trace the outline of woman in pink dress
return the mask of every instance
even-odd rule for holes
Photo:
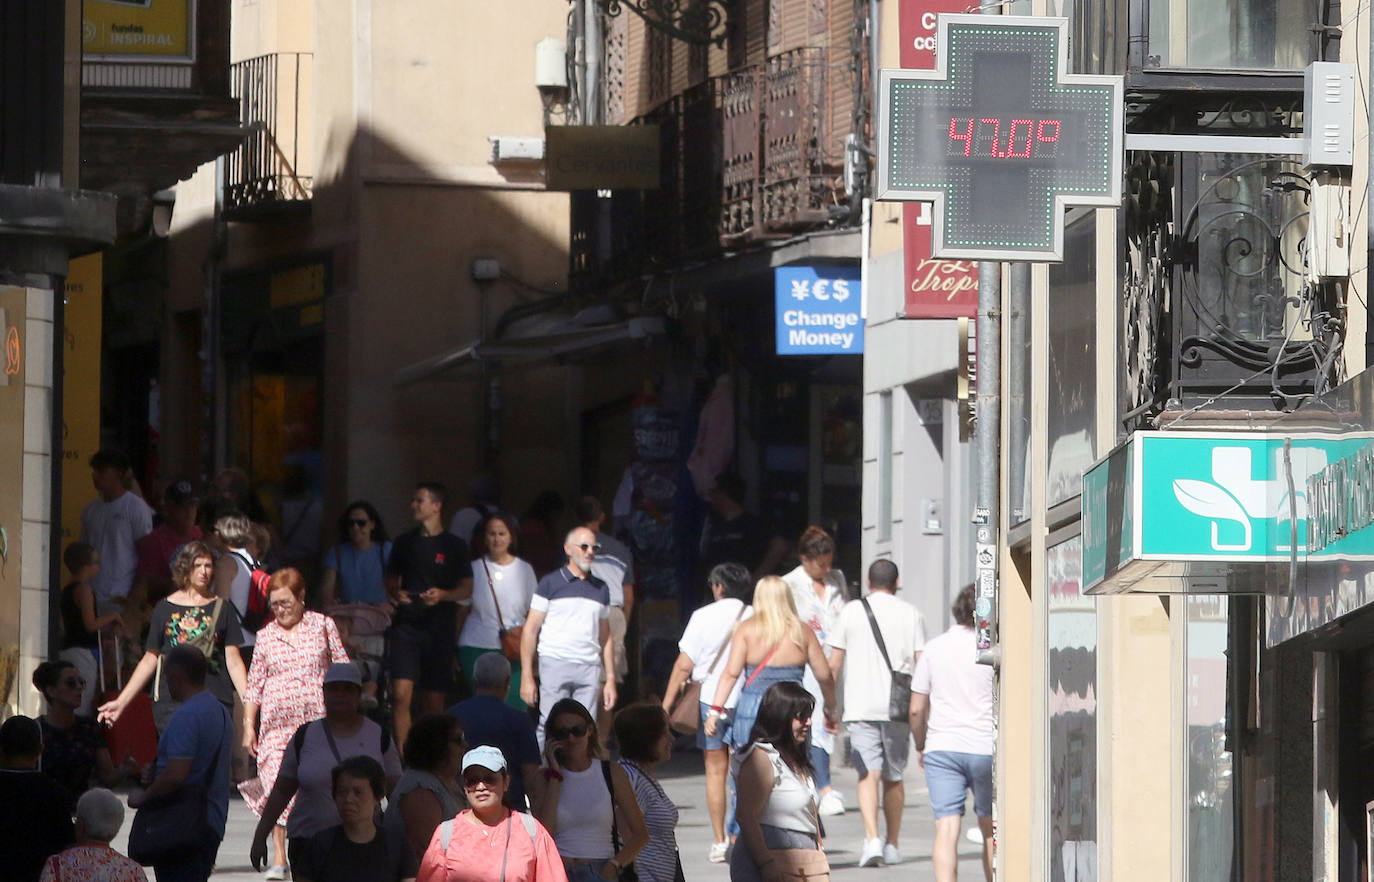
[[[274,619],[257,632],[257,642],[244,695],[244,748],[257,759],[258,776],[238,785],[243,798],[254,813],[260,816],[277,776],[285,748],[298,726],[324,716],[323,681],[330,664],[350,661],[332,618],[305,609],[306,583],[298,570],[288,567],[273,574],[269,583],[269,603]],[[289,805],[274,828],[274,856],[266,879],[283,879],[286,867],[285,824],[290,812]]]

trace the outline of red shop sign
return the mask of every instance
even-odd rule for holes
[[[930,207],[928,203],[907,203],[902,205],[905,274],[905,317],[910,318],[955,318],[976,316],[978,268],[975,262],[963,260],[936,260],[931,257]],[[935,64],[936,23],[938,13],[963,13],[968,11],[968,0],[899,0],[900,67],[907,69],[932,69]]]

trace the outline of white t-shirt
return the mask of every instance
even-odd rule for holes
[[[472,562],[473,583],[472,610],[460,634],[458,642],[460,646],[490,649],[501,649],[498,629],[497,600],[503,622],[501,627],[510,628],[518,626],[526,619],[537,582],[533,567],[527,562],[517,557],[504,566],[486,558]],[[494,582],[497,601],[493,601],[492,592],[488,585],[487,575],[488,569]]]
[[[868,616],[861,601],[851,601],[842,610],[837,626],[828,639],[829,647],[846,651],[844,667],[843,721],[887,721],[891,676],[873,634]],[[914,606],[888,592],[872,592],[867,597],[876,619],[894,670],[899,673],[912,674],[915,665],[914,654],[925,646],[924,621]]]
[[[811,628],[827,658],[829,634],[833,631],[846,600],[847,583],[840,569],[832,569],[825,578],[826,590],[824,600],[819,597],[812,586],[812,580],[801,565],[782,577],[791,590],[799,618]],[[811,737],[812,743],[829,753],[834,750],[834,734],[825,730],[823,693],[809,663],[804,669],[803,684],[815,701]]]
[[[131,492],[126,492],[111,502],[98,498],[87,504],[81,515],[81,540],[94,546],[100,557],[100,571],[91,583],[96,600],[107,602],[114,598],[127,596],[132,587],[138,560],[136,542],[153,531],[152,510],[139,496]]]
[[[927,643],[917,665],[911,691],[929,695],[930,705],[925,750],[990,755],[994,752],[995,736],[993,712],[993,668],[976,662],[976,638],[973,628],[956,624],[947,631]]]
[[[733,633],[737,619],[742,622],[753,615],[752,607],[744,607],[743,602],[735,598],[724,598],[697,610],[692,614],[679,642],[679,649],[694,661],[692,680],[702,682],[701,699],[708,704],[713,702],[720,679],[727,666],[730,642],[727,636]],[[724,706],[732,709],[737,702],[744,678],[739,677]],[[714,662],[714,670],[706,674]],[[715,662],[718,652],[721,658]]]
[[[594,576],[583,579],[575,577],[566,566],[544,576],[538,584],[530,605],[531,611],[542,611],[546,615],[538,633],[537,657],[598,666],[601,662],[600,621],[609,619],[609,592],[605,584]]]

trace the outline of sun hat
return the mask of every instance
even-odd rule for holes
[[[479,766],[495,772],[505,771],[507,767],[503,753],[495,747],[486,745],[474,747],[467,751],[463,758],[462,769],[464,771],[473,766]]]

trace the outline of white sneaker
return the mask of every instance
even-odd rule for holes
[[[881,865],[883,860],[883,843],[881,839],[876,838],[865,841],[862,851],[858,867],[876,867]]]
[[[277,882],[277,880],[285,880],[287,871],[285,866],[275,865],[269,868],[264,875],[264,879],[270,882]]]
[[[982,845],[984,841],[980,828],[979,828],[976,823],[965,834],[966,839],[970,842],[978,845]]]
[[[708,861],[714,863],[720,863],[725,862],[729,845],[728,841],[713,843],[710,847],[708,854]]]
[[[882,852],[883,856],[883,861],[885,865],[895,865],[901,863],[901,855],[896,845],[889,843],[884,844]]]
[[[824,816],[837,816],[845,813],[845,808],[843,800],[838,791],[832,789],[821,798],[819,802],[819,813]]]

